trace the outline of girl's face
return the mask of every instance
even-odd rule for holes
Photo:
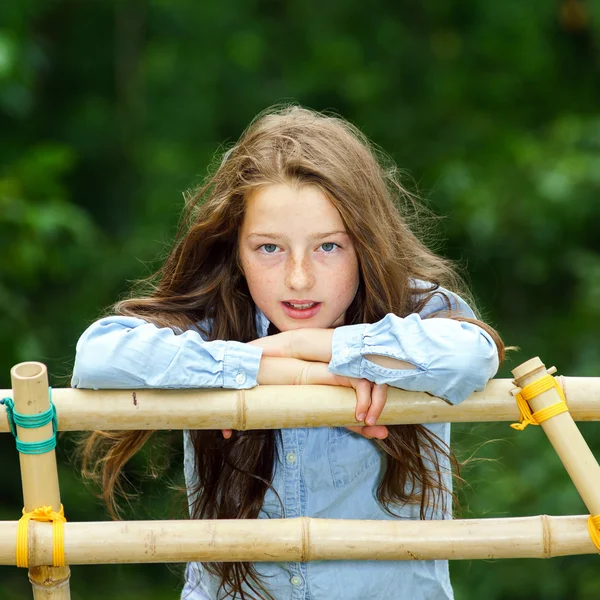
[[[323,193],[315,186],[294,187],[286,184],[274,184],[258,189],[246,199],[246,210],[239,236],[240,261],[252,297],[256,305],[281,332],[301,328],[330,328],[344,324],[345,314],[357,291],[359,282],[358,260],[355,250],[338,211]]]

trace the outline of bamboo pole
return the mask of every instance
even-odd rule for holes
[[[93,564],[237,561],[267,561],[302,562],[318,560],[403,560],[533,558],[548,558],[566,555],[593,554],[597,551],[587,532],[587,516],[542,516],[489,519],[431,521],[409,520],[385,520],[369,521],[309,518],[236,520],[123,521],[76,523],[65,523],[65,553],[68,564]],[[31,559],[38,566],[52,561],[52,536],[50,523],[32,523],[35,549]],[[0,564],[14,564],[15,522],[0,522]]]
[[[59,511],[61,507],[55,450],[42,454],[19,454],[24,502],[24,509],[28,512],[40,507],[51,505],[54,511]],[[39,414],[49,409],[47,368],[41,363],[29,362],[15,365],[11,371],[12,388],[15,411],[24,414]],[[60,567],[45,566],[52,564],[52,558],[43,565],[35,563],[36,550],[33,540],[34,536],[32,530],[38,523],[30,523],[28,551],[29,559],[29,577],[33,590],[34,600],[70,600],[69,584],[70,570],[68,566]],[[52,422],[35,429],[17,427],[17,435],[23,442],[38,442],[49,438],[53,435]],[[12,539],[15,544],[16,557],[16,528]],[[47,524],[51,540],[52,524]]]
[[[591,515],[600,515],[600,467],[569,412],[565,412],[544,421],[540,424],[561,460]],[[548,374],[555,372],[555,368],[548,370],[539,358],[535,357],[515,368],[512,372],[515,377],[516,391]],[[561,401],[560,394],[553,388],[542,393],[528,402],[533,412],[543,409]]]
[[[340,426],[357,425],[354,418],[356,402],[354,390],[348,388],[328,386],[259,386],[250,390],[194,389],[176,390],[154,389],[126,390],[101,390],[53,389],[53,401],[58,409],[60,430],[96,430],[215,429],[230,428],[241,430],[299,427]],[[514,384],[508,379],[496,379],[490,381],[484,391],[475,393],[458,406],[451,406],[443,400],[424,393],[405,391],[389,387],[386,405],[378,423],[383,424],[451,422],[474,422],[517,421],[518,409],[510,392]],[[573,418],[586,421],[600,420],[600,378],[559,377]],[[5,412],[0,406],[0,432],[9,430]],[[11,390],[0,390],[0,397],[11,395]]]

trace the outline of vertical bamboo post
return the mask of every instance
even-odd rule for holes
[[[54,511],[59,511],[61,506],[55,450],[41,454],[19,454],[24,504],[24,509],[28,512],[40,507],[51,505]],[[17,412],[24,414],[39,414],[49,409],[48,375],[46,365],[36,362],[25,362],[14,366],[11,371],[11,375],[14,405]],[[70,590],[69,586],[70,570],[68,566],[60,567],[38,566],[29,568],[29,579],[32,585],[34,600],[70,600]],[[25,442],[40,442],[53,436],[52,422],[39,428],[17,428],[18,438]],[[29,523],[29,561],[31,565],[35,546],[33,542],[34,523]]]
[[[563,412],[539,424],[546,434],[566,469],[587,508],[593,516],[600,515],[600,467],[569,412]],[[544,376],[555,372],[555,368],[547,369],[538,356],[520,365],[512,371],[515,378],[515,383],[518,387],[513,393],[520,392],[520,389]],[[561,397],[554,387],[528,401],[533,412],[541,410],[561,401]]]

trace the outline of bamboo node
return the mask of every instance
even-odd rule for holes
[[[239,431],[246,431],[246,399],[245,390],[241,389],[243,390],[238,390],[236,397],[236,422],[234,428]]]
[[[47,593],[50,590],[56,591],[55,590],[68,586],[71,574],[68,566],[58,568],[54,568],[46,566],[37,566],[29,568],[29,580],[32,587],[43,590]],[[63,577],[56,577],[57,572],[63,572],[67,574]],[[50,573],[49,569],[53,569]]]
[[[301,517],[301,551],[300,562],[306,562],[311,560],[310,543],[311,545],[310,536],[310,518],[306,517]]]
[[[553,554],[552,553],[552,533],[548,515],[541,515],[542,531],[542,546],[543,556],[546,558],[551,558]]]

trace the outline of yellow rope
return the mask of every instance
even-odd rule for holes
[[[515,396],[520,413],[520,422],[511,424],[511,428],[521,431],[525,429],[528,425],[537,425],[554,416],[568,411],[565,397],[562,389],[554,377],[547,375],[524,387],[520,393]],[[561,401],[533,413],[528,403],[528,401],[555,387],[561,398]]]
[[[58,567],[65,565],[64,546],[64,524],[67,520],[64,516],[64,509],[62,505],[59,512],[54,512],[51,506],[44,506],[27,513],[23,508],[23,515],[18,523],[16,553],[16,563],[17,567],[28,567],[28,525],[30,520],[53,523],[53,566]]]
[[[600,515],[594,516],[590,515],[588,522],[588,530],[591,538],[596,547],[600,551]]]
[[[520,423],[511,424],[512,428],[521,431],[529,425],[537,425],[554,416],[568,411],[565,397],[562,389],[554,377],[547,375],[526,386],[522,389],[521,393],[516,395],[516,399],[520,412]],[[560,401],[536,412],[532,413],[528,401],[536,397],[540,394],[555,387],[561,398]],[[590,515],[588,521],[588,531],[593,543],[600,553],[600,515],[594,516]]]

